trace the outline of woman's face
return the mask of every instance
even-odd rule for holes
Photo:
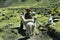
[[[25,12],[30,13],[32,11],[27,11]]]

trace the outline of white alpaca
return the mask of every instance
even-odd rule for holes
[[[53,19],[51,15],[49,15],[48,20],[48,24],[53,24]]]
[[[35,35],[34,29],[35,31],[36,27],[36,19],[25,19],[24,16],[21,16],[21,20],[22,19],[24,26],[25,24],[26,30],[26,36]]]

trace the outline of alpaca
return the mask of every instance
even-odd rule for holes
[[[26,30],[26,36],[36,35],[35,34],[34,30],[36,29],[36,19],[35,18],[33,19],[25,19],[24,16],[21,16],[21,18],[23,22],[24,26],[25,24]]]

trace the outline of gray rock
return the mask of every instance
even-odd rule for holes
[[[53,40],[53,39],[49,37],[46,33],[44,35],[41,31],[40,34],[31,36],[29,39],[26,40]]]
[[[5,13],[2,13],[2,16],[5,16]]]

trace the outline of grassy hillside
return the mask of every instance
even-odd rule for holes
[[[42,38],[41,40],[45,40],[47,38],[47,40],[50,39],[49,37],[50,37],[49,34],[47,34],[48,32],[47,33],[45,31],[49,31],[49,33],[51,33],[50,35],[53,35],[54,37],[51,37],[52,38],[52,40],[60,40],[60,18],[58,22],[54,22],[55,23],[49,26],[51,29],[49,29],[47,30],[47,28],[45,26],[48,21],[48,17],[47,17],[48,15],[45,16],[44,14],[46,10],[48,12],[49,11],[48,8],[51,8],[50,11],[52,11],[51,14],[54,14],[56,10],[54,11],[54,8],[56,8],[56,7],[60,7],[60,0],[0,0],[0,40],[16,40],[17,38],[20,40],[21,38],[25,40],[24,38],[25,36],[22,36],[25,35],[25,31],[20,31],[20,22],[21,22],[21,19],[20,16],[19,16],[21,12],[25,12],[25,10],[21,8],[35,8],[35,9],[32,9],[32,11],[35,11],[36,13],[39,13],[35,15],[37,16],[37,21],[39,21],[37,22],[37,25],[40,24],[41,21],[41,24],[43,25],[38,27],[38,30],[36,32],[41,32],[39,33],[38,38],[40,40],[39,38]],[[12,24],[12,25],[8,25],[8,24]],[[60,8],[57,8],[58,9],[60,10]],[[43,30],[45,30],[44,32]],[[39,36],[40,34],[41,36]],[[60,12],[57,12],[60,13]],[[40,29],[43,29],[43,30]],[[45,9],[45,8],[47,8]],[[35,10],[35,9],[37,9]],[[32,38],[34,38],[32,37]],[[38,22],[39,22],[39,23]],[[7,25],[8,25],[8,26]],[[56,34],[57,33],[57,34]],[[45,35],[45,36],[44,36]],[[59,39],[58,38],[59,38]]]
[[[21,33],[25,34],[24,31],[22,32],[20,31],[19,27],[20,28],[19,25],[20,25],[20,22],[21,20],[19,15],[21,13],[21,10],[10,10],[10,9],[6,9],[6,8],[4,8],[2,9],[2,8],[0,9],[0,38],[1,40],[11,40],[12,39],[12,40],[15,40],[15,39],[20,39],[26,36],[22,36],[22,34]],[[37,19],[38,22],[46,23],[44,25],[48,22],[48,17],[45,16],[40,14],[36,14],[36,16],[39,17]],[[60,20],[53,25],[50,26],[52,29],[49,30],[52,31],[52,29],[55,29],[54,33],[59,32],[60,33]],[[48,40],[48,38],[51,39],[51,38],[44,36],[43,35],[45,35],[45,34],[43,34],[41,35],[42,32],[40,33],[39,33],[41,36],[38,36],[39,38],[41,38],[42,35],[42,39],[41,40],[43,39],[44,40],[47,38],[47,40]],[[12,26],[9,26],[7,27],[6,25],[10,23],[12,23]],[[20,31],[21,33],[19,34],[19,32],[18,31]],[[42,26],[42,29],[43,29],[43,26]],[[16,29],[13,29],[13,28],[16,28]],[[42,16],[41,18],[40,16]],[[1,30],[3,30],[2,32]],[[14,31],[12,32],[12,31]],[[58,35],[60,37],[60,36]],[[54,38],[54,39],[56,39]],[[4,14],[4,15],[3,15]],[[40,28],[41,29],[41,28]],[[19,29],[19,30],[18,29]],[[37,31],[36,31],[37,32]],[[39,31],[38,31],[39,32]],[[53,33],[52,34],[53,34]],[[56,34],[57,35],[57,34]],[[10,38],[11,37],[11,38]],[[43,38],[44,37],[44,38]],[[58,38],[57,38],[58,39]],[[40,39],[39,39],[40,40]],[[52,40],[53,40],[53,39]]]
[[[54,5],[55,7],[56,5],[60,6],[59,3],[60,5],[60,0],[0,0],[0,5],[1,3],[0,7],[17,7],[21,8],[25,7],[23,8],[28,7],[49,7]]]
[[[20,23],[20,17],[19,17],[19,14],[17,13],[17,11],[15,12],[15,10],[13,11],[12,10],[4,9],[3,10],[5,10],[5,11],[2,11],[2,9],[0,9],[0,11],[1,13],[0,13],[0,28],[5,26],[6,24],[12,23],[13,24],[13,26],[19,26]],[[4,16],[2,16],[4,14]],[[16,19],[18,19],[16,20]],[[5,14],[4,13],[5,13]]]

